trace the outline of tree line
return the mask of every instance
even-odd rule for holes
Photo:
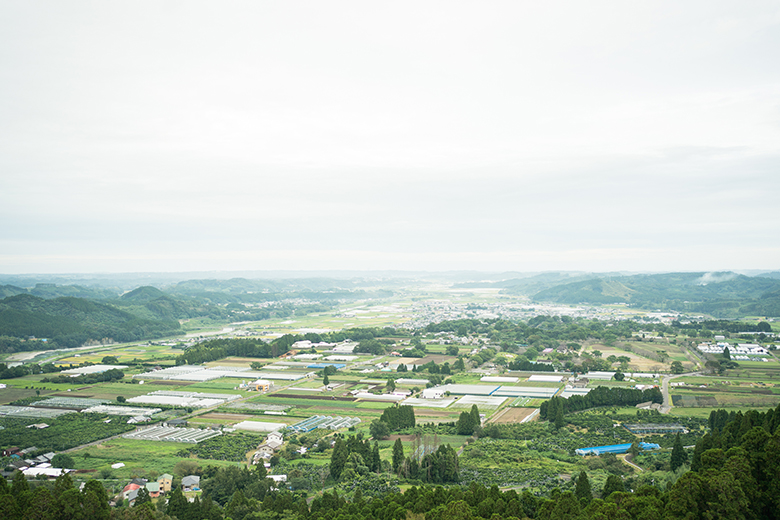
[[[659,388],[654,388],[643,390],[620,387],[612,387],[598,386],[585,395],[573,395],[567,399],[557,396],[543,402],[540,406],[540,417],[555,423],[557,415],[564,415],[572,412],[585,410],[590,408],[606,406],[634,406],[644,402],[663,403],[663,396]]]

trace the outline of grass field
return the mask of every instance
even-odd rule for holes
[[[56,364],[77,364],[87,362],[96,363],[100,363],[103,357],[108,355],[117,357],[120,365],[136,359],[140,360],[149,361],[157,360],[162,364],[172,364],[172,358],[181,354],[184,350],[174,348],[169,346],[159,345],[133,344],[128,345],[124,345],[96,347],[94,351],[88,350],[80,351],[76,353],[67,354],[57,359]]]
[[[128,439],[115,439],[98,445],[71,452],[70,456],[74,459],[76,470],[104,470],[109,471],[117,478],[128,479],[136,476],[143,477],[148,477],[153,474],[173,473],[174,465],[182,459],[174,454],[191,445],[182,443],[168,442],[145,441]],[[208,459],[198,459],[199,464],[203,467],[210,465],[221,466],[236,465],[236,462],[220,461]],[[125,467],[112,470],[111,465],[119,462],[125,463]]]
[[[512,407],[538,408],[545,400],[541,399],[525,397],[519,397],[510,403],[509,406]]]
[[[585,351],[591,353],[595,350],[602,353],[602,359],[605,359],[612,355],[619,357],[624,356],[630,359],[628,364],[631,371],[648,372],[654,372],[665,367],[665,363],[638,355],[628,351],[598,343],[594,343],[587,346]]]
[[[36,396],[36,390],[9,386],[4,389],[0,389],[0,404],[7,404],[17,400]],[[55,392],[52,390],[42,390],[39,395],[44,396]],[[7,384],[17,380],[0,380],[0,381]]]

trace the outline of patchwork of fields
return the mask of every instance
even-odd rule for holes
[[[458,358],[447,351],[448,345],[429,339],[424,357],[357,354],[338,360],[346,366],[330,375],[326,386],[321,369],[309,367],[334,354],[321,347],[312,358],[261,359],[235,356],[195,365],[175,367],[175,357],[182,353],[180,346],[170,344],[105,346],[58,359],[58,363],[98,362],[109,353],[121,363],[131,365],[121,380],[96,384],[42,383],[43,374],[1,381],[8,387],[0,390],[0,413],[14,413],[31,421],[56,420],[61,411],[38,400],[50,397],[92,399],[112,405],[159,406],[162,412],[151,412],[153,424],[180,418],[192,431],[189,440],[249,435],[232,430],[243,423],[268,423],[291,426],[314,416],[349,417],[361,420],[349,430],[369,438],[371,422],[379,418],[385,409],[401,404],[413,406],[417,422],[432,431],[458,421],[462,413],[476,406],[484,417],[483,425],[508,426],[539,421],[539,408],[550,395],[570,395],[575,377],[570,373],[556,372],[562,382],[529,381],[530,372],[509,372],[499,363],[487,363],[451,373],[397,373],[397,365],[454,364]],[[780,364],[772,355],[769,362],[742,362],[721,374],[678,377],[670,391],[672,416],[705,418],[712,409],[766,409],[780,404]],[[76,469],[110,479],[169,472],[182,458],[182,442],[154,440],[151,435],[115,439],[72,450]],[[310,330],[324,331],[361,326],[395,325],[409,310],[411,303],[380,307],[352,305],[330,313],[244,325],[245,330],[264,338]],[[630,371],[650,373],[667,370],[670,362],[681,361],[685,369],[693,371],[704,363],[696,354],[665,339],[608,345],[595,341],[584,345],[583,351],[593,356],[622,358]],[[474,467],[491,442],[489,438],[467,448],[471,436],[434,434],[421,439],[420,435],[393,436],[378,443],[382,457],[389,459],[395,438],[401,438],[407,449],[424,442],[446,443],[465,451]],[[638,376],[633,380],[630,372],[624,381],[592,379],[576,391],[585,392],[600,385],[627,388],[661,383],[658,378]],[[556,479],[576,462],[560,459],[540,459],[548,478]],[[193,452],[186,459],[203,466],[237,464],[216,458],[214,449]],[[531,468],[539,461],[523,459],[526,439],[512,443],[513,456]],[[424,399],[421,393],[435,377],[445,395]],[[311,451],[303,460],[316,465],[328,464],[329,453]],[[256,392],[249,383],[266,375],[273,385],[267,393]],[[613,408],[609,412],[636,417],[636,408]],[[127,422],[128,416],[100,417],[99,421]],[[473,346],[461,345],[457,351],[467,359]],[[538,447],[539,453],[552,453],[560,447]],[[255,446],[238,458],[251,460]],[[492,383],[490,379],[501,376],[518,378]],[[401,378],[410,379],[390,386],[389,381]],[[80,413],[74,405],[69,413]],[[409,338],[398,341],[405,347]],[[317,435],[333,435],[331,430]]]

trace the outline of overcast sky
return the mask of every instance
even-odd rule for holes
[[[695,270],[780,269],[780,3],[718,1],[588,2],[323,1],[301,2],[103,2],[7,0],[0,3],[0,273],[165,271],[257,269]]]

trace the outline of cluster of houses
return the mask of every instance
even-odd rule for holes
[[[12,447],[2,450],[2,456],[10,459],[6,469],[8,471],[3,471],[3,476],[8,477],[16,470],[21,471],[25,476],[32,477],[39,477],[43,475],[48,477],[55,478],[71,470],[62,468],[53,468],[51,462],[55,455],[53,451],[34,457],[30,455],[40,450],[37,447],[33,446],[25,449],[21,449],[17,447]]]
[[[266,440],[256,448],[257,450],[253,458],[253,463],[258,464],[261,459],[268,460],[280,449],[284,443],[283,434],[277,430],[268,434]]]
[[[151,498],[156,498],[168,493],[172,490],[173,476],[167,473],[162,475],[155,481],[148,481],[147,479],[135,478],[123,488],[121,495],[123,499],[128,500],[132,507],[141,489],[145,488]],[[182,478],[181,483],[183,491],[200,491],[200,477],[196,475],[190,475]]]

